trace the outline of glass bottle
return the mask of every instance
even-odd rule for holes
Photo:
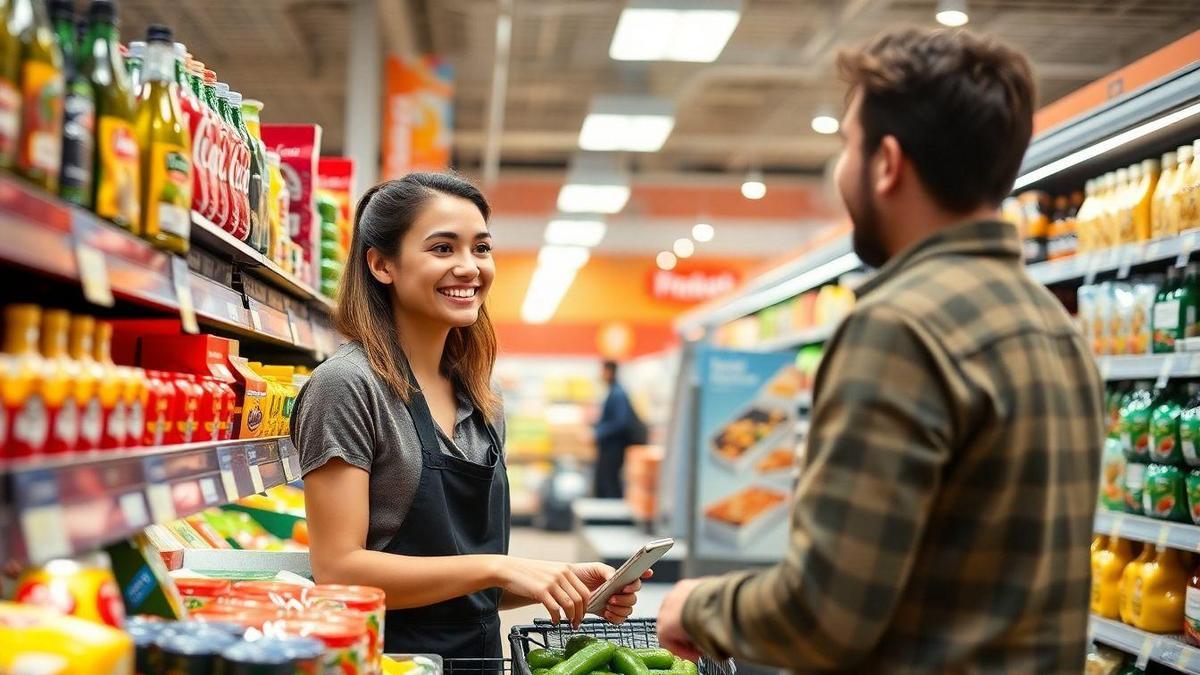
[[[262,195],[262,177],[265,158],[260,160],[259,149],[259,142],[248,130],[243,114],[243,99],[240,93],[231,91],[229,95],[231,118],[245,148],[244,176],[241,181],[246,193],[246,203],[250,232],[246,243],[259,252],[264,254],[267,250],[265,224],[261,217]]]
[[[190,137],[179,103],[176,81],[173,37],[170,28],[153,24],[147,31],[147,52],[138,107],[137,128],[139,143],[142,148],[142,187],[143,237],[162,249],[185,255],[189,249],[192,178]]]
[[[95,320],[89,316],[72,316],[70,326],[68,354],[76,364],[77,374],[75,396],[79,412],[79,434],[76,449],[80,451],[91,451],[99,448],[103,429],[103,416],[99,388],[104,376],[104,368],[93,359],[94,348]]]
[[[15,0],[0,0],[0,169],[10,170],[15,168],[20,129],[21,97],[20,89],[21,59],[22,50],[18,34],[13,31],[10,20],[11,10]]]
[[[49,419],[42,391],[42,380],[47,367],[39,349],[41,318],[41,308],[31,304],[18,304],[5,307],[5,336],[4,351],[8,356],[3,384],[4,409],[8,431],[7,456],[13,458],[29,457],[41,454],[49,437]]]
[[[73,0],[52,0],[52,20],[62,54],[65,83],[63,133],[59,193],[65,200],[85,208],[91,208],[93,193],[92,179],[95,127],[95,97],[91,82],[80,70],[77,26]]]
[[[44,377],[42,382],[43,398],[47,406],[50,434],[44,450],[45,454],[58,454],[74,451],[78,440],[79,430],[78,406],[75,397],[79,369],[68,354],[68,339],[70,316],[66,310],[53,309],[42,312],[41,351],[45,361]]]
[[[141,233],[140,190],[141,186],[139,149],[135,126],[137,115],[136,105],[119,47],[115,7],[112,0],[92,0],[88,13],[89,25],[82,55],[82,70],[91,82],[95,92],[96,124],[93,208],[97,215],[137,234]]]
[[[49,192],[57,193],[61,163],[64,88],[62,58],[43,0],[13,0],[9,16],[10,28],[18,35],[22,48],[21,75],[21,128],[17,156],[17,171],[28,181]]]

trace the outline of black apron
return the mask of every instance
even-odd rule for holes
[[[500,439],[493,425],[483,420],[491,441],[486,466],[444,453],[439,444],[435,424],[425,398],[409,375],[414,392],[407,406],[421,442],[423,465],[416,494],[401,527],[383,551],[408,556],[441,556],[509,553],[510,509],[508,483]],[[434,653],[448,659],[499,659],[502,653],[498,608],[502,590],[494,588],[424,607],[387,611],[385,624],[384,643],[386,653]],[[471,414],[483,416],[477,409]]]

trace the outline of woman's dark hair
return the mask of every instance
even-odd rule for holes
[[[400,179],[386,181],[371,188],[360,199],[356,209],[351,247],[339,289],[335,323],[340,333],[362,345],[373,370],[407,403],[412,392],[404,371],[406,361],[393,315],[394,294],[389,284],[381,283],[370,273],[366,253],[373,248],[387,258],[397,259],[402,238],[431,199],[442,194],[467,200],[476,206],[486,222],[490,217],[490,207],[481,192],[468,182],[452,174],[438,173],[412,173]],[[485,306],[481,307],[478,319],[472,326],[451,329],[444,349],[441,367],[443,373],[464,388],[474,404],[490,420],[500,415],[500,399],[490,385],[497,350],[494,330]]]

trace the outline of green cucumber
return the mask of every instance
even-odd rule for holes
[[[594,670],[602,669],[610,663],[617,648],[610,642],[594,640],[585,645],[564,661],[551,668],[548,675],[587,675]]]
[[[594,636],[580,634],[572,637],[566,642],[564,653],[565,658],[571,657],[586,645],[598,641]]]
[[[616,650],[612,659],[612,666],[615,671],[624,675],[649,675],[649,670],[646,664],[638,654],[629,648],[621,647]]]
[[[588,675],[620,675],[615,673],[605,670],[595,670]]]
[[[642,660],[649,669],[669,670],[673,668],[674,661],[676,657],[668,650],[661,648],[642,648],[632,650]]]
[[[698,669],[696,663],[682,658],[676,657],[672,666],[672,670],[683,672],[683,675],[698,675]]]
[[[532,675],[546,675],[550,672],[548,668],[541,668],[532,670]]]
[[[526,657],[527,662],[532,669],[548,669],[565,660],[565,655],[561,650],[543,649],[536,649],[529,652]]]

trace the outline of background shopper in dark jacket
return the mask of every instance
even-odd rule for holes
[[[626,392],[617,380],[617,363],[607,360],[602,367],[602,376],[609,389],[603,405],[601,415],[595,426],[595,441],[598,452],[595,474],[594,491],[595,497],[620,499],[623,495],[622,472],[626,448],[634,442],[640,422],[630,403]]]

